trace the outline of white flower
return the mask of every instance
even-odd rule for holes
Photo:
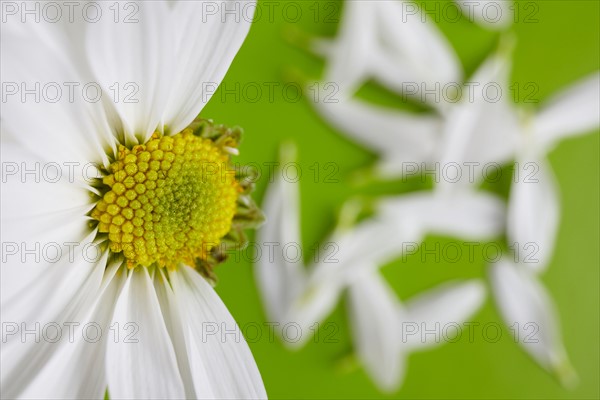
[[[3,258],[1,273],[1,324],[15,329],[3,337],[1,356],[2,398],[103,398],[107,388],[111,398],[264,398],[266,393],[254,359],[241,334],[221,336],[221,330],[238,328],[224,304],[203,276],[177,258],[159,266],[170,252],[159,239],[184,245],[179,255],[193,251],[176,233],[167,238],[149,224],[137,225],[138,210],[127,194],[120,196],[115,182],[123,171],[129,176],[139,168],[139,189],[156,208],[145,215],[165,217],[164,229],[187,227],[191,233],[197,225],[170,223],[167,218],[183,215],[168,198],[159,207],[149,199],[161,198],[156,186],[183,196],[205,183],[170,180],[170,165],[180,163],[177,154],[190,154],[188,145],[178,148],[184,138],[222,158],[233,142],[225,141],[221,144],[181,131],[192,123],[210,97],[204,83],[219,84],[248,32],[250,21],[221,20],[221,14],[209,18],[202,11],[203,2],[110,2],[126,15],[137,9],[134,23],[115,22],[113,10],[99,3],[105,17],[96,23],[70,22],[21,24],[19,17],[2,26],[2,81],[27,88],[63,86],[63,96],[50,102],[50,92],[43,92],[41,101],[30,94],[21,99],[21,93],[3,99],[1,124],[2,162],[28,169],[54,166],[61,179],[53,180],[47,175],[8,175],[2,186],[2,242],[16,245],[21,250]],[[159,164],[145,163],[142,150],[150,155],[151,137],[159,148],[150,157]],[[133,233],[144,249],[127,247],[129,228]],[[137,162],[124,161],[125,154],[139,150]],[[75,85],[75,99],[69,99],[66,83]],[[191,219],[213,224],[209,213]],[[104,95],[99,101],[89,101],[99,87]],[[89,82],[90,90],[82,100],[81,88]],[[102,200],[114,208],[103,212]],[[105,181],[85,178],[102,174]],[[50,244],[55,253],[40,252]],[[157,166],[160,178],[149,175]],[[141,204],[143,195],[130,193]],[[56,338],[54,329],[61,329],[63,337]],[[117,169],[117,161],[132,168]],[[152,243],[157,243],[158,252],[151,252]],[[132,103],[122,97],[133,93]],[[163,180],[151,187],[152,179]]]

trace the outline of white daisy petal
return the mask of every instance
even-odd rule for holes
[[[349,97],[361,86],[368,77],[372,57],[373,49],[377,45],[374,33],[376,29],[376,12],[377,2],[357,0],[355,1],[345,2],[338,35],[327,47],[331,52],[328,57],[324,81],[338,85],[341,97]]]
[[[400,321],[394,317],[398,312],[400,305],[394,292],[376,270],[372,267],[372,271],[361,273],[359,279],[349,287],[349,296],[350,318],[354,347],[366,370],[381,390],[390,392],[396,390],[401,383],[404,373],[404,360],[400,351]]]
[[[3,92],[1,128],[3,146],[8,134],[13,137],[9,140],[14,141],[36,156],[41,162],[40,170],[52,162],[64,168],[70,165],[78,171],[84,166],[94,162],[101,163],[106,156],[103,148],[113,145],[112,133],[106,122],[105,112],[100,102],[94,102],[96,94],[84,94],[82,88],[87,82],[81,72],[78,64],[58,49],[41,38],[36,29],[21,35],[2,34],[0,65],[2,72]],[[44,60],[44,68],[39,68],[39,60]]]
[[[46,340],[36,340],[35,334],[26,335],[25,340],[21,340],[26,329],[39,332],[47,324],[57,324],[61,326],[66,322],[81,321],[88,312],[101,285],[107,259],[106,254],[97,259],[89,259],[80,246],[65,252],[60,260],[43,271],[36,279],[32,279],[28,285],[22,288],[19,295],[6,299],[3,292],[1,302],[1,315],[3,326],[10,324],[19,328],[14,335],[7,336],[1,348],[1,384],[3,397],[13,398],[19,395],[35,377],[39,370],[61,346]],[[79,245],[89,244],[94,233]],[[2,279],[6,278],[3,270]]]
[[[434,346],[444,342],[455,332],[460,330],[464,322],[473,316],[481,307],[485,298],[485,289],[482,283],[476,280],[471,281],[446,283],[413,298],[405,303],[406,313],[400,315],[403,320],[403,342],[415,349],[422,349]],[[435,336],[426,332],[436,332]]]
[[[416,194],[381,202],[379,206],[380,212],[375,218],[363,221],[350,230],[335,234],[325,242],[324,250],[318,260],[309,267],[310,274],[302,296],[297,297],[290,311],[288,319],[299,324],[303,330],[322,320],[333,310],[344,288],[358,280],[363,271],[369,271],[388,262],[401,255],[404,251],[416,249],[422,238],[423,232],[418,205],[426,196]],[[306,342],[301,340],[291,345],[300,346]],[[302,339],[309,338],[306,334]]]
[[[343,99],[336,102],[321,101],[314,103],[314,107],[324,118],[341,132],[384,157],[388,162],[393,160],[396,167],[391,169],[388,174],[402,174],[408,163],[415,164],[420,168],[422,162],[429,162],[433,160],[435,146],[441,126],[441,121],[438,117],[431,115],[418,115],[371,105],[363,101],[352,99]]]
[[[513,15],[512,8],[512,1],[502,0],[480,0],[476,1],[468,0],[455,0],[462,10],[465,16],[487,29],[496,30],[501,30],[506,28],[512,24]]]
[[[174,82],[171,90],[164,117],[165,124],[172,133],[177,133],[189,125],[200,112],[223,79],[228,69],[244,40],[250,28],[256,6],[254,0],[228,0],[223,2],[199,1],[178,1],[173,8],[171,25],[175,31],[175,56],[176,63],[173,74]],[[188,17],[195,14],[199,20]]]
[[[267,398],[259,371],[248,346],[233,318],[214,290],[196,271],[189,267],[184,267],[169,274],[175,295],[178,300],[181,319],[184,323],[183,331],[197,398]]]
[[[187,399],[192,399],[197,397],[195,393],[194,382],[190,366],[190,360],[187,353],[185,338],[185,325],[181,318],[179,310],[179,304],[168,279],[163,271],[160,270],[155,274],[154,285],[168,332],[173,344]]]
[[[569,361],[562,342],[557,320],[557,315],[551,300],[543,286],[537,281],[536,277],[531,271],[514,264],[506,259],[491,265],[490,276],[494,297],[507,326],[518,336],[516,338],[525,351],[531,355],[543,368],[557,375],[564,385],[572,385],[576,379],[576,375]]]
[[[482,192],[466,189],[453,192],[437,191],[433,203],[426,216],[428,231],[433,233],[449,235],[471,240],[478,240],[491,239],[501,234],[505,224],[505,207],[503,203],[497,196]]]
[[[597,130],[600,125],[600,98],[598,94],[600,90],[600,74],[596,73],[583,79],[554,96],[544,106],[533,118],[533,133],[536,139],[545,149],[549,149],[563,138]]]
[[[449,109],[445,128],[442,136],[440,169],[442,170],[440,185],[444,188],[478,184],[485,177],[495,178],[502,164],[510,160],[514,155],[520,130],[518,118],[513,106],[509,100],[508,75],[511,67],[507,55],[497,54],[491,57],[479,68],[474,77],[468,80],[463,91],[461,101]]]
[[[109,324],[112,318],[115,301],[125,281],[125,273],[114,274],[120,267],[120,263],[109,266],[104,274],[102,286],[94,296],[89,313],[80,321],[68,321],[78,325],[73,325],[73,331],[69,333],[69,327],[61,327],[62,336],[60,340],[65,343],[62,347],[42,369],[33,382],[27,386],[26,391],[22,394],[22,398],[81,399],[99,399],[104,397],[107,385],[106,377],[104,369],[106,346],[107,340],[115,340],[123,332],[111,331]],[[56,379],[57,376],[73,377],[73,379]]]
[[[406,95],[407,91],[407,83],[417,84],[420,95],[422,86],[430,90],[437,85],[442,87],[448,83],[457,83],[461,81],[462,75],[462,68],[457,56],[452,47],[444,36],[430,19],[424,17],[423,12],[415,5],[405,1],[391,2],[378,2],[379,29],[381,29],[381,36],[385,44],[382,51],[382,58],[391,57],[392,63],[400,72],[389,69],[383,80],[390,83],[392,87]],[[405,76],[401,73],[405,69],[409,71],[411,76]]]
[[[532,156],[519,158],[518,169],[514,172],[520,175],[513,180],[511,188],[507,213],[507,233],[509,244],[515,253],[515,257],[527,267],[539,272],[546,268],[552,256],[560,217],[560,206],[555,179],[546,160]]]
[[[265,214],[269,216],[265,224],[257,233],[257,240],[263,248],[262,254],[255,267],[255,277],[263,298],[263,302],[268,316],[275,321],[283,321],[292,302],[303,289],[306,279],[302,259],[295,261],[284,256],[283,248],[293,246],[297,248],[301,248],[300,233],[299,201],[298,184],[281,178],[281,174],[277,174],[278,178],[271,184],[266,193],[263,207]]]
[[[96,78],[101,86],[105,95],[109,96],[121,118],[127,142],[144,141],[157,129],[162,130],[160,124],[169,93],[169,79],[164,79],[172,74],[170,70],[173,57],[173,35],[174,26],[169,25],[169,9],[163,0],[149,2],[139,1],[118,1],[110,6],[120,10],[118,22],[114,22],[115,13],[106,6],[104,10],[109,16],[87,26],[87,42],[88,58]]]
[[[110,396],[116,399],[149,399],[184,398],[185,394],[174,351],[165,323],[152,281],[146,268],[140,267],[132,270],[117,302],[111,326],[118,326],[122,333],[130,334],[117,341],[108,341],[106,363],[106,371]]]

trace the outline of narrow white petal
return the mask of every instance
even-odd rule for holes
[[[11,135],[13,140],[37,156],[42,163],[38,166],[42,175],[42,168],[54,163],[66,169],[66,163],[79,168],[89,163],[104,161],[104,147],[113,145],[112,132],[108,126],[104,109],[100,101],[94,102],[95,95],[92,87],[89,96],[81,90],[89,80],[79,64],[69,56],[68,47],[70,43],[63,38],[61,43],[52,43],[42,36],[39,29],[26,29],[20,35],[2,34],[0,65],[2,72],[3,92],[1,128],[3,146],[6,135]],[[26,165],[29,170],[33,170],[34,166]],[[51,32],[47,32],[49,36],[56,38]],[[39,63],[43,59],[43,68]]]
[[[302,258],[292,259],[294,249],[301,249],[298,183],[284,179],[281,173],[276,173],[276,179],[269,187],[265,196],[263,209],[268,218],[265,224],[257,233],[257,242],[262,246],[262,255],[255,266],[255,277],[263,297],[263,302],[269,318],[274,321],[283,321],[287,312],[293,301],[303,289],[306,280]],[[283,249],[291,249],[288,258]]]
[[[400,74],[388,68],[388,74],[381,69],[383,80],[391,84],[392,88],[407,94],[407,83],[417,84],[419,95],[423,94],[422,89],[432,90],[437,86],[443,87],[448,83],[457,83],[461,81],[462,75],[462,68],[457,56],[452,47],[430,18],[424,16],[422,11],[417,5],[404,1],[396,2],[378,2],[378,10],[380,37],[383,43],[382,50],[382,59],[389,58]],[[411,76],[403,76],[401,70],[409,70]],[[432,96],[423,99],[434,99],[434,106],[436,101]]]
[[[398,165],[396,174],[401,174],[408,163],[415,164],[420,168],[422,162],[428,162],[433,160],[435,147],[442,124],[439,117],[423,114],[419,115],[383,107],[375,106],[363,101],[351,98],[347,99],[334,99],[338,102],[319,101],[314,104],[315,109],[330,123],[339,130],[341,134],[346,135],[381,155],[386,159],[393,160]]]
[[[533,132],[537,141],[541,143],[545,149],[550,148],[563,138],[597,130],[600,124],[600,74],[594,73],[567,88],[555,96],[533,117]]]
[[[185,394],[172,343],[168,333],[152,281],[146,268],[139,267],[131,271],[115,307],[115,312],[110,326],[118,326],[121,333],[130,335],[117,341],[109,341],[107,346],[106,371],[110,396],[115,399],[145,399],[184,398]]]
[[[22,394],[22,398],[81,399],[103,399],[107,387],[107,383],[104,368],[107,341],[118,339],[123,332],[111,330],[110,324],[116,300],[125,280],[125,273],[114,274],[121,266],[114,264],[108,268],[104,274],[102,286],[96,295],[90,309],[89,315],[78,321],[71,321],[73,330],[66,326],[61,327],[61,335],[60,342],[65,343],[62,347],[42,369],[33,382],[27,386],[26,391]],[[70,379],[57,379],[60,375]]]
[[[65,323],[84,321],[102,286],[102,282],[107,260],[106,253],[98,260],[87,259],[80,250],[68,254],[57,263],[45,269],[38,277],[22,288],[20,295],[8,299],[3,296],[1,300],[1,317],[3,326],[11,325],[18,328],[14,335],[7,336],[2,344],[0,356],[2,367],[0,371],[2,392],[3,397],[12,398],[23,392],[44,366],[65,343],[55,343],[41,338],[43,331],[42,327],[48,324],[57,324],[62,327]],[[26,330],[34,332],[26,335]],[[91,238],[86,238],[87,244]]]
[[[194,382],[190,366],[190,359],[187,353],[184,328],[187,324],[182,319],[178,300],[174,293],[171,285],[164,271],[160,270],[155,273],[154,285],[168,332],[173,344],[187,399],[193,399],[197,397],[195,393]]]
[[[441,156],[439,180],[440,185],[445,188],[467,186],[479,183],[486,177],[495,178],[502,164],[510,160],[514,155],[520,131],[517,115],[511,102],[508,81],[510,66],[507,54],[494,54],[483,64],[472,78],[467,80],[466,86],[462,90],[462,99],[449,109],[441,146]]]
[[[462,10],[465,16],[487,29],[494,30],[501,30],[506,28],[512,24],[513,16],[512,7],[512,1],[502,0],[481,0],[477,1],[463,0],[455,0]]]
[[[485,298],[485,289],[483,284],[475,279],[470,281],[446,283],[413,298],[405,303],[406,313],[401,313],[402,327],[402,340],[409,346],[415,349],[421,349],[431,347],[452,339],[454,332],[461,329],[464,322],[471,318],[481,307]],[[436,332],[430,335],[426,332]]]
[[[426,216],[428,231],[434,233],[460,237],[469,240],[483,240],[493,238],[501,234],[505,224],[505,205],[497,196],[483,192],[479,192],[467,188],[452,192],[440,191],[435,192],[433,204]]]
[[[368,79],[372,56],[377,47],[376,28],[376,12],[377,2],[358,0],[357,1],[345,2],[338,35],[328,48],[331,52],[328,57],[324,81],[337,85],[340,91],[340,97],[349,97]]]
[[[214,290],[196,271],[189,267],[183,267],[179,270],[169,274],[173,287],[173,291],[178,301],[180,316],[184,324],[183,329],[186,348],[197,398],[267,398],[261,377],[251,352],[238,326],[224,304]]]
[[[393,291],[377,271],[373,267],[373,271],[361,273],[359,279],[349,287],[349,308],[354,348],[364,365],[367,372],[382,390],[390,392],[396,390],[401,383],[404,373],[404,358],[401,352],[400,327],[400,321],[396,318],[400,305]]]
[[[289,320],[296,322],[304,329],[308,329],[313,324],[322,320],[333,310],[342,292],[347,285],[360,282],[360,277],[363,271],[371,271],[401,255],[406,251],[414,251],[420,243],[424,232],[421,218],[424,210],[420,203],[429,196],[420,193],[381,202],[379,212],[371,219],[363,221],[350,230],[335,234],[326,241],[326,246],[318,260],[309,266],[309,275],[306,287],[302,295],[298,297],[290,311]],[[300,340],[296,345],[300,346],[305,342]]]
[[[86,28],[88,57],[95,76],[105,95],[109,97],[121,118],[127,142],[144,141],[158,128],[163,129],[159,125],[169,93],[169,80],[164,78],[171,75],[170,64],[173,57],[173,27],[169,25],[169,9],[164,1],[118,1],[110,4],[100,4],[106,16]],[[118,14],[114,11],[115,7],[119,10]]]
[[[86,215],[92,205],[90,194],[86,188],[70,181],[67,171],[59,167],[53,170],[52,179],[44,179],[43,173],[45,162],[38,157],[12,141],[5,141],[9,136],[3,136],[1,150],[4,174],[0,192],[1,222],[0,228],[3,241],[3,255],[0,284],[3,302],[17,295],[42,274],[49,267],[58,263],[62,255],[66,256],[72,250],[80,251],[88,242],[85,238],[90,234],[89,221]],[[23,173],[26,169],[32,173]]]
[[[554,247],[560,216],[560,204],[554,176],[546,160],[538,157],[525,155],[518,160],[518,168],[511,187],[507,216],[507,234],[510,246],[513,247],[516,259],[535,271],[543,271],[547,266],[554,251]]]
[[[566,385],[572,384],[576,377],[563,346],[555,309],[546,290],[537,280],[535,275],[529,270],[515,264],[504,258],[499,262],[492,265],[490,271],[490,278],[495,299],[506,324],[517,336],[516,338],[525,351],[530,354],[540,366],[553,373]]]
[[[251,0],[238,1],[228,0],[221,2],[199,1],[179,1],[174,4],[169,26],[175,30],[174,39],[174,58],[175,62],[172,85],[163,121],[171,133],[178,133],[195,119],[220,84],[242,44],[250,28],[256,6],[255,1]]]

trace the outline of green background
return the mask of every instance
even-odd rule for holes
[[[540,368],[515,344],[506,328],[496,344],[485,340],[478,330],[472,344],[465,338],[430,351],[410,355],[404,385],[397,393],[381,394],[359,365],[349,362],[352,348],[344,300],[324,323],[333,322],[340,328],[333,336],[334,343],[325,343],[322,331],[317,344],[312,340],[300,351],[288,351],[277,339],[271,340],[264,325],[261,337],[250,344],[271,398],[599,398],[599,136],[596,132],[563,142],[548,156],[560,186],[562,216],[554,257],[542,280],[555,300],[561,320],[565,345],[581,381],[574,390],[566,390]],[[266,3],[258,3],[264,14],[252,27],[248,37],[219,90],[201,114],[222,123],[242,126],[246,133],[238,161],[263,163],[276,161],[279,142],[291,138],[297,143],[303,176],[301,180],[302,239],[306,258],[310,257],[316,244],[322,243],[334,225],[336,213],[343,202],[352,196],[405,192],[429,185],[411,182],[394,182],[357,187],[348,183],[352,172],[371,165],[376,156],[338,134],[315,114],[305,98],[293,103],[282,94],[283,83],[300,74],[312,80],[321,77],[323,62],[284,40],[287,31],[298,29],[312,34],[330,36],[335,33],[342,1],[292,1],[275,3],[270,21]],[[540,88],[535,98],[541,102],[557,91],[599,68],[599,1],[561,1],[519,2],[520,11],[534,12],[537,22],[525,23],[523,13],[512,29],[518,38],[511,81],[521,84],[533,82]],[[441,263],[418,253],[383,268],[383,272],[401,298],[406,298],[424,289],[452,278],[485,277],[487,265],[481,256],[472,263]],[[266,319],[254,279],[251,257],[243,257],[241,261],[230,260],[218,269],[219,283],[217,290],[242,328],[251,324],[263,324]],[[487,31],[463,19],[456,23],[440,21],[438,25],[457,51],[468,77],[497,45],[499,33]],[[322,167],[331,161],[339,165],[338,183],[324,182],[323,175],[316,182],[311,167],[316,161]],[[360,94],[374,101],[406,107],[382,89],[371,83]],[[481,324],[501,322],[489,295],[486,304],[473,319]],[[257,185],[256,200],[261,201],[269,179],[264,173]],[[452,243],[452,238],[428,237],[425,247]],[[265,88],[259,101],[252,101],[256,84]],[[269,99],[264,83],[275,83],[274,99]],[[226,94],[223,89],[235,90],[236,83],[240,85],[242,95]],[[302,14],[297,22],[293,21],[299,8]],[[435,2],[427,2],[429,10],[434,10]],[[334,12],[332,22],[324,17]],[[244,87],[249,90],[247,97],[243,96]],[[315,21],[315,9],[321,11]]]

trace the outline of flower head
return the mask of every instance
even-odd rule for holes
[[[259,224],[261,214],[249,196],[251,185],[231,166],[230,155],[236,154],[241,132],[197,117],[211,95],[205,84],[219,84],[247,34],[251,21],[202,13],[203,2],[100,2],[104,17],[94,23],[64,19],[60,23],[24,24],[17,18],[2,26],[2,79],[29,88],[58,82],[87,88],[82,96],[62,96],[55,99],[13,96],[2,105],[2,160],[27,168],[52,165],[57,167],[58,179],[27,179],[27,175],[13,174],[2,186],[2,232],[4,239],[28,249],[55,243],[59,256],[30,258],[16,254],[2,260],[1,322],[28,329],[38,324],[72,328],[71,340],[46,341],[24,340],[16,331],[2,344],[1,397],[103,398],[108,387],[110,398],[264,398],[266,393],[254,359],[233,318],[211,286],[214,266],[225,259],[227,248],[244,243],[243,228]],[[133,21],[114,21],[113,8],[129,11]],[[228,337],[207,334],[207,325],[237,333]],[[89,325],[101,333],[90,342]]]

